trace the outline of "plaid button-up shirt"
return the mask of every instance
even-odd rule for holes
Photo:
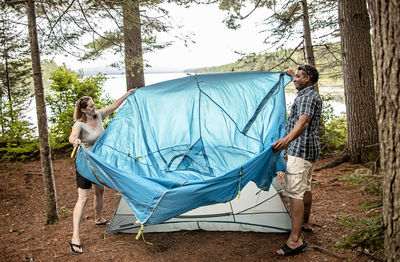
[[[320,144],[318,130],[319,123],[322,110],[322,100],[317,92],[315,90],[313,85],[298,92],[297,96],[292,105],[291,110],[286,127],[286,136],[293,129],[300,115],[308,115],[311,119],[307,128],[303,133],[303,134],[289,144],[288,151],[287,150],[288,155],[299,157],[311,162],[316,162],[318,159],[320,151]]]

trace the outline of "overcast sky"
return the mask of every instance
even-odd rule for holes
[[[199,6],[187,9],[180,7],[175,7],[171,12],[171,16],[178,17],[187,30],[195,34],[193,39],[197,42],[186,47],[181,43],[177,43],[166,49],[150,54],[146,54],[145,57],[154,68],[189,68],[220,65],[233,62],[240,57],[233,51],[252,52],[257,52],[265,48],[262,44],[264,39],[259,32],[262,27],[257,26],[262,21],[261,12],[256,13],[243,22],[243,26],[237,30],[228,29],[223,21],[226,14],[215,5],[210,6]]]
[[[266,14],[266,10],[260,10],[254,13],[242,23],[242,27],[237,30],[232,30],[228,29],[223,22],[225,15],[216,5],[198,6],[187,8],[176,6],[171,7],[172,3],[167,6],[171,16],[178,22],[184,26],[183,31],[194,33],[193,40],[197,43],[191,44],[186,48],[182,42],[176,42],[171,46],[153,53],[144,54],[144,58],[152,67],[147,71],[170,71],[218,65],[229,63],[236,61],[239,57],[234,51],[247,52],[257,52],[261,51],[266,47],[262,44],[265,35],[258,33],[263,29],[260,25]],[[99,61],[89,63],[87,62],[82,63],[62,57],[56,57],[56,62],[61,64],[63,62],[70,68],[74,70],[97,67],[103,65],[113,63],[112,59],[103,58],[99,64]]]

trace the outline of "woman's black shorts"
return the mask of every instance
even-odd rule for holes
[[[92,182],[80,175],[78,171],[76,171],[76,180],[77,186],[78,188],[87,189],[91,189],[92,185]]]

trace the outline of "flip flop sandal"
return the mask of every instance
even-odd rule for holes
[[[283,255],[279,254],[281,256],[290,256],[295,255],[299,253],[306,248],[307,244],[303,239],[303,244],[300,246],[294,249],[291,248],[286,244],[281,248],[284,253]]]
[[[96,227],[97,226],[107,225],[108,221],[106,219],[106,221],[99,223],[95,223]]]
[[[84,251],[80,252],[75,249],[75,247],[81,249],[82,249],[82,245],[75,244],[70,241],[69,240],[69,244],[70,250],[73,254],[78,255],[84,253],[82,252]]]

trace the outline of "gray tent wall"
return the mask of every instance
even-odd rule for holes
[[[200,207],[168,220],[159,224],[144,226],[143,233],[158,232],[170,232],[184,230],[228,231],[248,231],[270,233],[278,233],[289,232],[291,229],[291,219],[287,209],[279,193],[280,187],[278,180],[275,177],[274,182],[271,186],[269,191],[260,190],[252,181],[245,186],[240,195],[231,201],[225,203],[221,203]],[[132,233],[137,233],[140,228],[140,224],[135,223],[137,219],[125,199],[121,197],[120,201],[117,207],[114,215],[107,229],[107,233],[115,232]]]

